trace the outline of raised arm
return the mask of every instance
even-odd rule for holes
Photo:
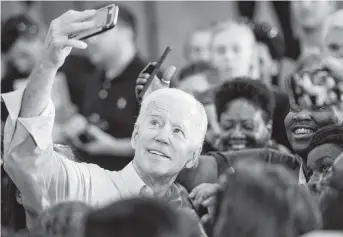
[[[24,198],[25,204],[38,211],[51,204],[65,198],[75,198],[80,199],[85,195],[82,185],[86,186],[90,178],[90,168],[71,161],[65,153],[55,151],[52,141],[52,129],[54,121],[54,106],[51,100],[51,92],[54,79],[57,71],[71,51],[72,47],[83,48],[87,46],[84,42],[73,39],[68,39],[68,35],[77,31],[89,29],[94,25],[94,21],[82,21],[95,15],[95,10],[82,11],[84,12],[69,11],[51,22],[42,56],[29,78],[29,83],[25,89],[2,95],[9,112],[9,116],[5,125],[4,138],[4,168],[14,182]],[[75,191],[79,184],[81,187]]]

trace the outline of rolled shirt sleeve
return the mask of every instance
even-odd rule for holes
[[[55,112],[54,104],[50,101],[44,110],[39,116],[24,118],[19,117],[24,89],[1,95],[9,112],[4,131],[4,166],[5,170],[11,178],[21,193],[24,207],[32,209],[39,212],[49,206],[61,201],[72,200],[77,200],[86,202],[92,205],[98,205],[120,196],[111,176],[116,175],[95,165],[82,163],[78,163],[69,159],[65,154],[59,152],[55,152],[52,137],[52,131],[54,122]]]

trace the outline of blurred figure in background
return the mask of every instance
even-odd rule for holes
[[[206,98],[201,99],[202,94],[206,94],[205,92],[213,89],[219,86],[220,82],[219,73],[217,69],[213,67],[210,63],[202,62],[196,62],[185,67],[180,70],[179,79],[179,83],[178,88],[191,94],[197,98],[202,101],[208,99]],[[208,120],[213,122],[208,123],[208,127],[204,145],[202,153],[215,150],[214,145],[219,135],[220,128],[217,124],[216,119],[215,112],[209,113],[213,108],[212,105],[207,103],[203,103],[207,111]]]
[[[8,72],[2,80],[3,87],[2,92],[7,92],[22,87],[18,84],[23,84],[40,57],[40,53],[43,48],[45,34],[43,25],[23,14],[21,14],[9,18],[3,25],[2,29],[2,34],[1,49],[2,53],[6,55],[7,62],[10,63]]]
[[[299,52],[299,48],[298,43],[294,37],[294,32],[292,32],[292,16],[291,11],[290,2],[286,1],[270,1],[273,5],[273,9],[276,11],[277,17],[281,26],[281,29],[285,38],[285,56],[294,59],[298,58]],[[239,13],[244,17],[247,17],[251,21],[253,21],[254,16],[256,13],[256,4],[260,4],[255,1],[237,1]]]
[[[197,96],[202,93],[216,86],[219,82],[219,78],[218,71],[212,66],[207,62],[200,61],[188,65],[181,69],[179,75],[179,81],[178,88],[191,94],[194,96]]]
[[[285,51],[285,45],[284,38],[278,28],[267,23],[263,22],[264,23],[253,23],[252,27],[257,43],[258,50],[259,64],[261,74],[261,78],[266,84],[271,85],[278,86],[279,75],[281,68],[281,59],[283,58]]]
[[[275,115],[273,119],[273,127],[272,136],[277,142],[291,149],[287,137],[284,125],[284,119],[289,111],[289,102],[288,95],[279,88],[279,74],[281,70],[281,59],[283,58],[285,51],[285,45],[283,37],[277,28],[266,23],[252,23],[252,28],[257,42],[259,62],[260,71],[261,73],[260,78],[270,90],[274,92],[276,106],[274,112]]]
[[[291,2],[291,7],[292,13],[295,18],[296,27],[297,33],[299,37],[300,49],[300,58],[304,57],[314,52],[319,52],[322,42],[323,27],[327,17],[335,11],[337,7],[335,1],[317,1],[311,0],[309,1],[297,1]]]
[[[252,165],[247,165],[245,161],[238,161],[221,179],[221,188],[218,194],[215,214],[213,234],[214,237],[224,237],[245,236],[264,237],[287,236],[295,237],[321,227],[321,218],[319,210],[311,198],[309,192],[299,186],[297,180],[283,167],[274,165],[266,166],[257,162]]]
[[[203,61],[208,62],[210,58],[210,54],[209,49],[211,38],[211,30],[208,28],[200,28],[193,31],[187,36],[186,41],[184,47],[184,56],[188,62],[188,63],[192,63],[200,61]]]
[[[301,61],[310,55],[321,53],[321,49],[323,37],[323,30],[324,24],[328,16],[334,12],[337,8],[336,1],[318,1],[311,0],[307,1],[291,1],[291,12],[295,19],[295,26],[296,34],[299,39],[299,45],[300,53],[299,57],[294,60],[288,59],[284,61],[282,74],[280,78],[280,86],[283,90],[287,90],[286,82],[290,75],[294,73],[296,67],[297,67],[299,59]]]
[[[4,24],[1,30],[2,34],[1,49],[3,54],[6,54],[7,66],[6,74],[1,81],[1,93],[6,93],[15,90],[24,88],[27,84],[29,75],[41,57],[41,54],[44,48],[44,39],[46,34],[46,30],[44,24],[35,20],[24,14],[19,14],[8,19]],[[63,123],[73,114],[74,114],[76,109],[71,100],[70,95],[69,86],[67,80],[67,76],[61,69],[56,75],[56,79],[53,88],[53,98],[56,108],[56,120],[53,137],[54,141],[61,143],[66,141],[62,128]],[[8,113],[3,105],[1,117],[2,121],[6,120]]]
[[[139,236],[160,237],[198,237],[203,236],[198,227],[197,221],[188,213],[177,210],[166,204],[155,200],[147,199],[130,199],[117,202],[98,210],[93,211],[87,216],[85,224],[84,237],[110,237],[114,236],[121,237],[135,237]]]
[[[343,86],[343,65],[342,67],[343,59],[343,10],[340,10],[330,15],[325,23],[323,33],[323,42],[321,51],[324,58],[324,62],[322,64],[323,67],[328,67],[335,76],[339,78],[342,82],[341,86]]]
[[[255,38],[253,32],[245,22],[239,22],[228,20],[229,21],[220,22],[214,25],[212,35],[210,46],[210,53],[211,55],[210,60],[213,66],[216,67],[219,72],[220,80],[225,81],[230,80],[236,77],[240,77],[244,76],[249,77],[256,78],[259,73],[256,74],[257,66],[257,54]],[[241,37],[233,37],[238,35]]]

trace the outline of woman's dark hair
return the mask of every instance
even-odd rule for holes
[[[315,148],[321,145],[329,143],[335,144],[339,146],[343,149],[343,124],[339,125],[334,125],[326,126],[320,129],[312,136],[308,149],[309,152],[313,150]]]
[[[217,195],[217,201],[214,222],[213,237],[234,237],[238,236],[243,237],[273,237],[277,236],[284,237],[300,235],[321,227],[321,216],[318,208],[311,198],[312,198],[306,187],[301,187],[294,176],[284,167],[279,165],[266,165],[258,162],[254,163],[250,163],[239,161],[223,176],[222,188]]]
[[[5,171],[1,165],[1,221],[1,225],[8,227],[16,231],[26,228],[26,224],[25,211],[22,205],[18,203],[16,198],[18,190],[14,183]]]
[[[254,80],[245,77],[241,77],[225,83],[221,86],[215,97],[215,102],[217,117],[220,118],[220,116],[224,111],[227,105],[234,100],[239,98],[246,99],[254,105],[260,108],[264,111],[264,117],[265,121],[270,121],[273,117],[273,112],[275,108],[275,97],[272,91],[262,82],[258,80]]]

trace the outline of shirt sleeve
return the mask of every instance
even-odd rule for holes
[[[54,122],[55,110],[52,100],[39,116],[25,118],[19,117],[24,89],[2,95],[3,100],[8,109],[9,113],[5,126],[4,135],[4,166],[5,170],[11,178],[21,193],[22,197],[23,205],[39,212],[49,206],[61,201],[70,200],[75,200],[84,201],[90,204],[96,204],[104,199],[101,194],[105,193],[109,187],[114,186],[109,173],[98,166],[89,164],[78,163],[74,161],[64,153],[55,152],[51,134]]]

